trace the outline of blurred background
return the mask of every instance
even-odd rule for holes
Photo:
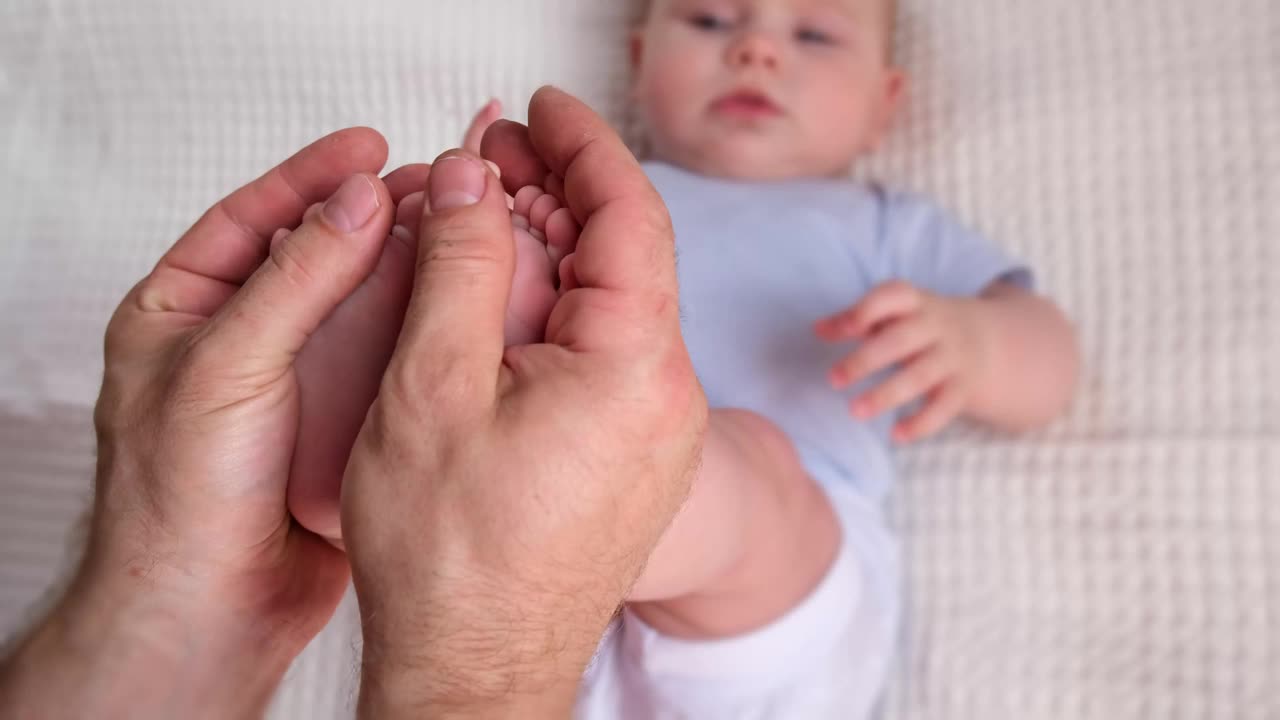
[[[895,718],[1280,718],[1280,160],[1280,5],[1273,0],[972,0],[903,0],[898,56],[911,75],[910,99],[890,143],[863,172],[900,187],[926,192],[1036,267],[1044,287],[1079,323],[1088,361],[1084,385],[1071,416],[1039,437],[1011,439],[963,428],[907,453],[894,511],[909,560],[908,624],[887,714]],[[428,160],[458,142],[473,112],[495,95],[519,121],[530,93],[544,83],[560,84],[629,132],[626,29],[633,8],[623,0],[517,0],[336,2],[4,0],[0,13],[0,377],[0,636],[14,633],[71,560],[72,527],[90,498],[94,455],[91,412],[100,378],[102,333],[117,301],[207,206],[316,137],[356,123],[382,130],[392,146],[390,166]],[[351,598],[291,671],[272,712],[280,718],[350,717],[358,665],[358,623]]]

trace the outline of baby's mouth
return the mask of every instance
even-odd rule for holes
[[[735,91],[716,100],[711,107],[711,111],[716,114],[735,118],[750,119],[762,119],[781,115],[783,111],[773,100],[763,93],[755,90],[745,89]]]

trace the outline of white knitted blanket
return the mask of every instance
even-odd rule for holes
[[[887,714],[894,718],[1280,718],[1280,88],[1280,4],[1275,0],[906,0],[899,46],[915,83],[904,119],[872,170],[892,183],[929,193],[1036,265],[1045,286],[1079,321],[1087,354],[1087,378],[1071,416],[1041,437],[1009,440],[966,429],[907,454],[895,509],[909,561],[909,624]],[[208,204],[314,137],[341,126],[367,123],[389,136],[395,164],[428,159],[456,141],[473,109],[496,94],[519,120],[528,96],[540,83],[559,83],[623,124],[627,114],[623,0],[385,0],[378,2],[223,0],[7,0],[0,9],[0,220],[0,632],[9,633],[63,567],[69,526],[87,499],[93,458],[89,414],[99,380],[101,332],[117,299]],[[280,718],[348,718],[356,672],[356,618],[351,599],[291,672],[272,712]]]

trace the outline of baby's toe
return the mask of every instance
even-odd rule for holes
[[[533,227],[545,230],[547,221],[553,212],[561,208],[557,199],[552,195],[548,194],[544,194],[533,203],[528,217]]]
[[[292,233],[288,228],[279,228],[274,233],[270,241],[270,249],[274,250],[277,244]]]
[[[546,219],[545,232],[549,256],[554,264],[558,265],[562,259],[575,251],[580,230],[570,210],[566,208],[558,208]]]
[[[536,186],[526,186],[519,190],[514,197],[512,210],[516,214],[528,218],[535,201],[544,195],[542,189]]]
[[[403,227],[410,232],[415,239],[425,207],[425,191],[419,191],[406,196],[397,206],[395,225]]]

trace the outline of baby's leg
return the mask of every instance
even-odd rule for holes
[[[689,499],[655,551],[629,600],[632,611],[662,634],[691,639],[725,637],[745,633],[777,620],[801,601],[820,583],[836,556],[841,539],[839,524],[824,492],[806,472],[788,438],[769,421],[753,413],[735,410],[712,410],[701,467]]]

